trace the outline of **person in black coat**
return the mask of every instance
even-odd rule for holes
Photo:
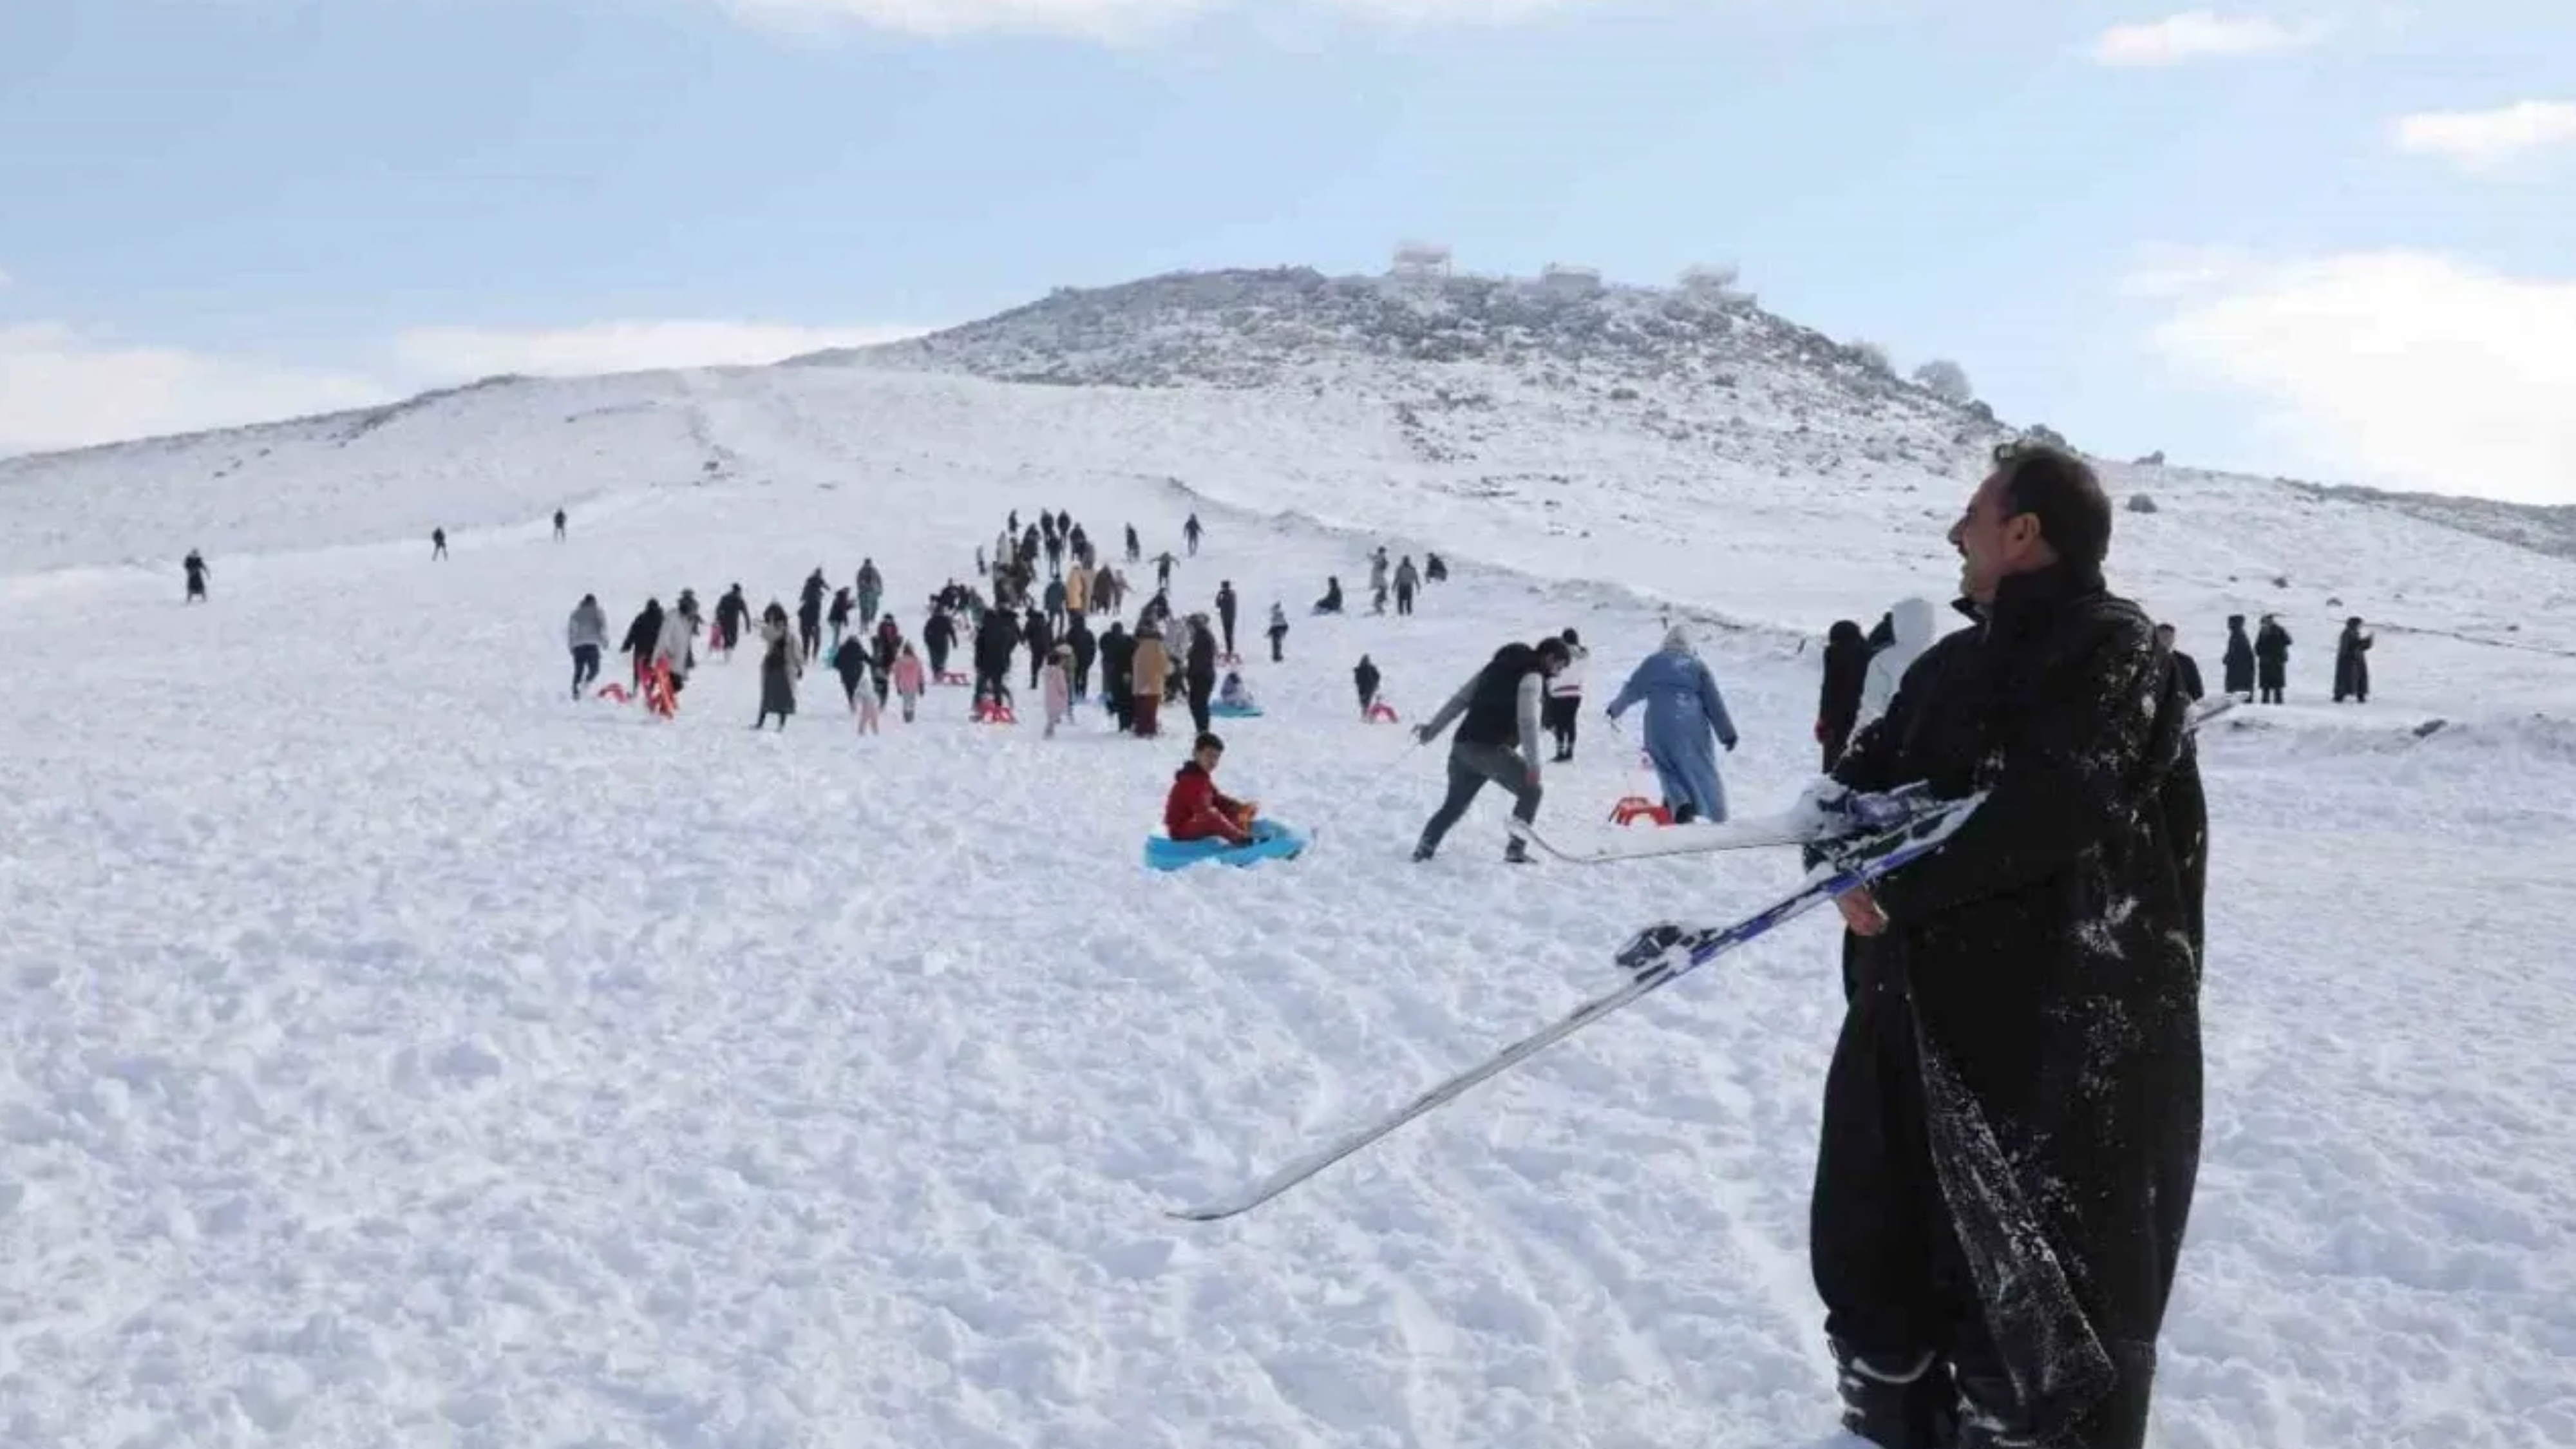
[[[1229,657],[1237,656],[1236,634],[1239,600],[1230,580],[1223,580],[1216,596],[1215,601],[1223,639],[1223,653]]]
[[[1103,674],[1103,690],[1108,711],[1122,734],[1129,731],[1133,722],[1133,660],[1136,646],[1134,638],[1127,633],[1122,623],[1114,620],[1099,640],[1099,656]]]
[[[2185,697],[2195,703],[2205,696],[2204,680],[2194,657],[2176,647],[2176,628],[2170,624],[2158,624],[2155,635],[2158,646],[2165,651],[2171,660],[2176,677]]]
[[[650,671],[652,658],[661,634],[664,618],[664,611],[657,598],[648,598],[647,603],[633,620],[621,643],[620,651],[631,656],[631,677],[636,688],[640,689]]]
[[[2367,654],[2373,639],[2362,632],[2363,620],[2356,615],[2348,619],[2337,643],[2333,701],[2339,704],[2349,698],[2358,703],[2367,703],[2370,686]]]
[[[1030,672],[1029,689],[1038,689],[1045,661],[1051,653],[1054,641],[1053,632],[1046,613],[1036,606],[1030,606],[1024,616],[1023,637],[1030,651]]]
[[[1883,1445],[2137,1449],[2143,1444],[2160,1336],[2200,1159],[2202,1073],[2199,1012],[2208,823],[2183,695],[2147,616],[2102,583],[2112,512],[2088,464],[2056,448],[2008,449],[1954,530],[1973,627],[1944,637],[1910,667],[1887,712],[1859,732],[1833,778],[1863,792],[1928,780],[1943,797],[1990,792],[1944,847],[1838,899],[1859,975],[1829,1072],[1812,1219],[1812,1256],[1850,1430]]]
[[[1822,748],[1822,769],[1830,773],[1844,753],[1859,713],[1870,658],[1872,651],[1856,621],[1838,620],[1830,628],[1823,656],[1822,679],[1815,735]]]
[[[924,625],[922,639],[928,654],[933,683],[945,670],[947,658],[954,644],[956,626],[948,609],[936,607]]]
[[[2251,702],[2256,690],[2257,662],[2254,646],[2245,633],[2245,618],[2242,614],[2230,615],[2227,621],[2228,637],[2222,660],[2224,692]]]
[[[1189,709],[1196,733],[1205,734],[1209,731],[1212,702],[1217,680],[1217,641],[1204,614],[1190,615],[1192,629],[1185,659],[1184,684]]]
[[[1353,671],[1353,679],[1362,718],[1366,718],[1377,697],[1382,681],[1382,673],[1369,657],[1364,654]]]
[[[1005,610],[995,608],[987,611],[975,636],[976,698],[1004,702],[1011,698],[1007,680],[1013,654],[1021,639],[1020,622]]]
[[[1072,696],[1078,701],[1090,695],[1091,673],[1100,642],[1091,631],[1083,614],[1073,614],[1069,619],[1063,642],[1071,646],[1073,664],[1070,682]]]
[[[2253,647],[2257,664],[2257,677],[2261,702],[2268,704],[2285,703],[2287,662],[2293,643],[2292,637],[2273,615],[2266,614],[2261,619]]]

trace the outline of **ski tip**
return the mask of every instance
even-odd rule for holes
[[[1214,1222],[1233,1215],[1233,1210],[1221,1207],[1203,1207],[1165,1209],[1164,1216],[1171,1219],[1193,1222]]]

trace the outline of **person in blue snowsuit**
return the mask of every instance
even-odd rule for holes
[[[1647,704],[1643,744],[1660,778],[1666,804],[1678,824],[1700,819],[1714,824],[1728,819],[1726,798],[1711,735],[1731,753],[1739,738],[1713,675],[1692,648],[1684,631],[1678,625],[1668,633],[1661,648],[1641,663],[1606,710],[1612,721],[1638,702]]]

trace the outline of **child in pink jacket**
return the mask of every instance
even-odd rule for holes
[[[1042,680],[1044,705],[1046,716],[1044,736],[1052,739],[1060,722],[1068,721],[1071,716],[1071,693],[1068,673],[1070,665],[1071,646],[1059,643],[1054,648],[1044,669]]]
[[[902,717],[907,724],[914,722],[917,702],[925,688],[924,668],[910,643],[905,642],[891,670],[891,681],[901,703]]]

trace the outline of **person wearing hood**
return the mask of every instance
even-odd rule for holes
[[[604,612],[594,595],[585,594],[569,618],[567,636],[574,667],[572,698],[581,699],[584,686],[597,678],[607,639],[607,623]]]
[[[874,647],[869,635],[851,634],[834,646],[830,661],[845,689],[845,702],[855,713],[861,692],[869,692],[869,677],[874,664]]]
[[[1196,732],[1203,734],[1209,729],[1214,694],[1217,684],[1217,640],[1204,614],[1192,614],[1189,619],[1190,629],[1185,656],[1184,686],[1187,704]]]
[[[1353,680],[1361,716],[1365,721],[1376,702],[1382,682],[1382,673],[1367,654],[1363,654],[1354,669]]]
[[[1507,643],[1432,716],[1412,732],[1418,743],[1428,743],[1455,719],[1459,726],[1447,761],[1447,793],[1423,828],[1412,858],[1417,863],[1432,859],[1448,831],[1459,821],[1486,783],[1499,785],[1514,796],[1514,817],[1526,825],[1534,822],[1543,797],[1539,756],[1541,702],[1547,677],[1565,666],[1571,656],[1562,638],[1547,637],[1537,644]],[[1525,840],[1514,834],[1508,841],[1503,859],[1512,864],[1529,864]]]
[[[1859,718],[1864,685],[1871,658],[1871,649],[1856,621],[1845,619],[1832,624],[1823,654],[1823,670],[1815,735],[1823,754],[1822,769],[1829,774],[1842,756]]]
[[[2228,636],[2222,660],[2224,693],[2252,702],[2256,690],[2257,658],[2253,644],[2245,632],[2246,620],[2243,614],[2229,615],[2227,622]]]
[[[2335,665],[2334,702],[2341,703],[2348,697],[2357,703],[2366,703],[2371,688],[2367,654],[2373,643],[2372,636],[2363,633],[2363,620],[2357,615],[2348,618],[2338,641]]]
[[[1710,669],[1694,650],[1683,627],[1670,628],[1660,648],[1640,664],[1606,710],[1613,722],[1626,710],[1642,701],[1648,708],[1643,732],[1645,750],[1659,776],[1666,804],[1678,825],[1700,820],[1718,824],[1728,819],[1728,806],[1711,741],[1711,732],[1729,753],[1738,745],[1738,735]]]
[[[1860,705],[1853,727],[1854,732],[1885,713],[1909,667],[1934,643],[1938,629],[1938,612],[1931,600],[1915,596],[1897,602],[1886,615],[1891,641],[1871,655],[1863,678]]]

